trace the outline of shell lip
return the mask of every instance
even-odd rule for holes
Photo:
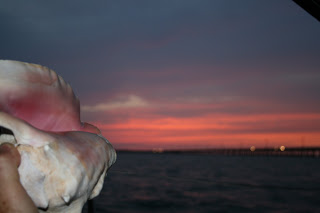
[[[17,142],[15,137],[13,133],[13,131],[11,131],[11,130],[4,127],[0,126],[0,145],[4,143],[10,143],[15,145],[16,146],[17,146]]]

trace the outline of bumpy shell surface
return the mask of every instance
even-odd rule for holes
[[[21,183],[41,212],[67,212],[76,213],[81,212],[83,206],[86,201],[98,195],[102,188],[106,172],[116,160],[116,154],[114,148],[100,133],[99,129],[89,124],[80,122],[80,105],[70,86],[52,70],[38,65],[14,61],[0,60],[0,127],[3,131],[0,135],[0,143],[9,142],[16,144],[22,160],[19,169]]]

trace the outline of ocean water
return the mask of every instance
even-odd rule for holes
[[[100,195],[94,199],[95,212],[125,213],[170,212],[174,213],[209,212],[309,212],[320,212],[320,158],[315,158],[244,156],[225,156],[190,154],[163,154],[141,153],[118,153],[118,159],[115,165],[110,169],[103,189]],[[86,207],[82,212],[87,212]]]

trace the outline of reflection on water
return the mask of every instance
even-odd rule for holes
[[[320,212],[320,158],[261,157],[239,156],[222,156],[187,154],[118,153],[118,162],[111,168],[100,196],[94,200],[96,213],[109,212],[210,212]]]

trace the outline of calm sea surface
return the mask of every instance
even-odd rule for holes
[[[187,154],[118,153],[118,159],[115,165],[110,169],[102,192],[94,201],[95,213],[109,212],[113,213],[158,212],[188,213],[195,212],[320,212],[320,158],[241,156],[223,156]]]

